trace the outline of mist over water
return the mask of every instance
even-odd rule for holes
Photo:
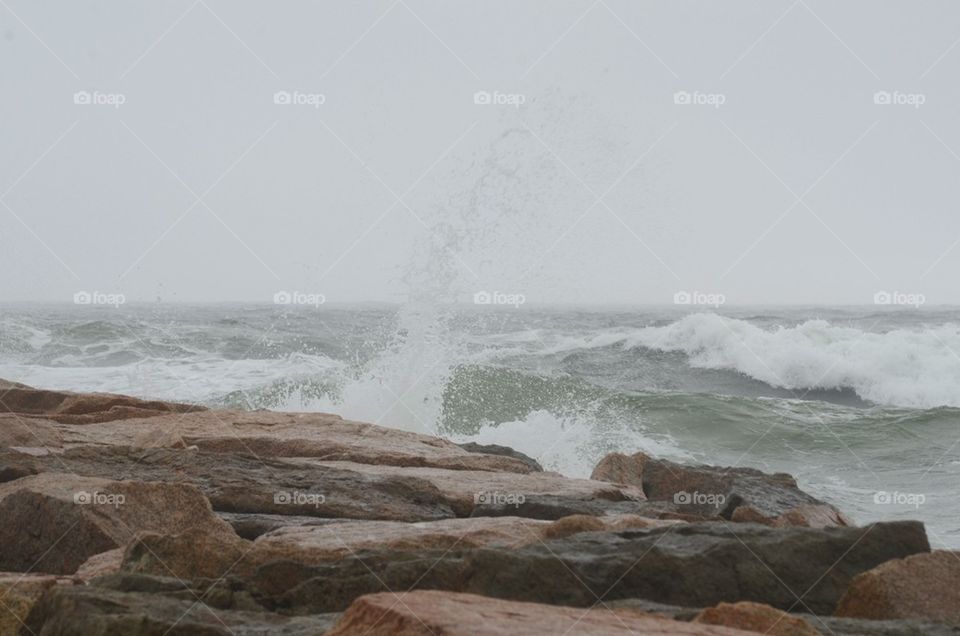
[[[859,521],[915,517],[926,521],[934,544],[960,547],[956,486],[960,471],[960,447],[955,445],[960,415],[960,328],[955,310],[879,310],[875,307],[749,307],[700,310],[688,307],[558,307],[537,303],[554,289],[576,292],[565,272],[606,254],[571,251],[563,240],[587,214],[609,215],[600,199],[620,185],[648,235],[681,231],[666,223],[644,177],[658,168],[635,160],[645,148],[624,141],[616,128],[595,123],[588,100],[554,96],[521,115],[507,111],[501,133],[474,154],[450,157],[450,164],[428,178],[440,186],[399,205],[395,213],[412,215],[423,230],[396,278],[398,305],[126,304],[120,306],[4,305],[0,314],[0,376],[40,387],[114,392],[233,408],[333,412],[349,418],[453,438],[508,445],[537,458],[547,469],[584,478],[605,453],[645,451],[659,457],[793,473],[803,488],[851,513]],[[881,493],[921,494],[925,502],[917,508],[885,502]],[[471,305],[476,293],[514,299],[513,304]],[[657,277],[641,271],[644,285]]]
[[[322,307],[318,309],[235,305],[128,305],[118,309],[20,305],[3,307],[0,376],[44,387],[122,392],[140,396],[195,401],[211,406],[335,412],[347,417],[464,440],[507,444],[538,458],[549,469],[584,478],[604,453],[644,451],[678,460],[749,466],[795,474],[805,488],[850,512],[859,521],[884,518],[921,518],[929,524],[933,541],[957,546],[960,534],[954,509],[960,454],[954,445],[960,413],[960,359],[946,356],[940,342],[960,347],[960,326],[936,311],[876,314],[872,309],[744,309],[686,315],[674,308],[585,310],[540,307],[494,308],[413,303],[400,307]],[[924,494],[920,508],[877,502],[877,492]]]

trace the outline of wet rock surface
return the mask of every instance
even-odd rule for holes
[[[58,455],[34,457],[12,452],[0,453],[0,471],[15,475],[25,473],[68,472],[84,476],[118,480],[131,479],[172,483],[189,483],[198,487],[211,502],[215,511],[345,518],[390,519],[414,521],[454,517],[454,512],[439,491],[428,482],[410,476],[365,474],[346,469],[273,458],[260,458],[243,454],[208,453],[192,450],[161,448],[146,449],[123,446],[84,446],[69,449]]]
[[[112,575],[98,578],[89,585],[77,586],[59,586],[48,590],[33,606],[23,625],[21,633],[42,634],[46,636],[103,636],[121,634],[134,636],[191,635],[255,635],[310,636],[326,633],[339,617],[335,615],[318,615],[306,617],[288,617],[265,611],[243,595],[243,591],[207,581],[197,585],[186,585],[180,580]]]
[[[702,610],[692,621],[696,623],[727,626],[754,632],[759,632],[773,636],[819,636],[820,632],[805,619],[797,617],[763,604],[746,602],[722,603],[716,606]]]
[[[261,566],[278,562],[292,562],[302,566],[336,562],[374,550],[393,552],[460,550],[490,546],[510,549],[589,532],[658,527],[668,527],[676,522],[655,520],[629,515],[605,517],[574,516],[553,522],[512,517],[469,519],[452,519],[414,524],[390,521],[346,521],[321,525],[286,526],[260,536],[254,542],[191,531],[175,535],[143,533],[130,543],[123,557],[122,569],[131,572],[192,578],[215,578],[227,575],[250,577]]]
[[[0,485],[0,570],[72,574],[82,564],[94,555],[126,545],[140,531],[153,531],[174,534],[193,528],[218,539],[234,535],[232,528],[213,514],[208,501],[197,488],[183,483],[170,484],[142,481],[118,481],[60,473],[43,473]]]
[[[928,620],[960,625],[960,553],[952,551],[937,551],[886,562],[856,577],[840,602],[836,615],[846,617],[880,619],[898,619],[907,618]]]
[[[191,413],[205,411],[205,407],[171,402],[146,400],[123,395],[100,393],[79,393],[64,391],[37,389],[23,384],[0,380],[0,411],[13,413],[26,417],[40,417],[62,423],[83,424],[102,422],[131,418],[139,418],[174,413]]]
[[[458,446],[471,453],[485,454],[510,457],[521,461],[529,466],[532,471],[537,472],[542,472],[543,468],[536,460],[524,454],[509,447],[495,444],[481,444],[472,442],[458,444]]]
[[[231,634],[524,633],[777,634],[957,634],[957,555],[930,551],[923,525],[913,521],[856,526],[832,505],[805,494],[790,476],[740,468],[680,465],[638,453],[607,455],[589,479],[571,479],[542,469],[535,459],[501,446],[468,444],[351,421],[330,414],[213,411],[182,404],[111,395],[46,391],[0,380],[0,634]]]
[[[406,594],[401,597],[391,594],[379,594],[362,597],[355,602],[332,629],[331,635],[344,636],[408,634],[444,634],[450,636],[498,636],[503,634],[524,635],[572,633],[586,635],[631,634],[705,636],[746,636],[748,632],[722,627],[681,623],[631,610],[591,609],[587,610],[498,600],[476,595],[423,591]]]
[[[853,576],[889,559],[930,550],[921,523],[893,522],[858,528],[819,529],[801,528],[776,529],[754,524],[679,524],[671,527],[613,532],[589,532],[513,549],[490,547],[465,550],[367,550],[328,565],[314,566],[290,562],[278,562],[259,567],[251,578],[271,604],[297,612],[340,611],[356,595],[392,589],[440,589],[517,600],[587,607],[601,599],[641,598],[667,604],[703,607],[723,602],[755,601],[786,610],[797,609],[830,615]],[[806,591],[800,602],[793,590]]]
[[[706,517],[718,517],[737,522],[760,523],[776,527],[793,526],[834,527],[850,526],[854,523],[835,507],[800,490],[794,478],[786,473],[767,473],[751,468],[698,465],[690,466],[653,458],[643,453],[637,453],[631,456],[614,453],[602,459],[592,474],[593,479],[632,485],[641,488],[649,501],[667,502],[675,512]]]

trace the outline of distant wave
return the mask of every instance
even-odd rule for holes
[[[878,404],[919,408],[960,405],[960,326],[951,323],[922,329],[899,329],[877,334],[856,328],[835,326],[823,320],[809,320],[791,328],[764,329],[745,321],[713,314],[691,314],[669,325],[640,329],[627,334],[610,334],[591,339],[587,346],[607,346],[617,342],[627,349],[636,348],[686,353],[690,367],[733,370],[772,386],[797,392],[798,396],[809,390],[853,390],[861,398]]]

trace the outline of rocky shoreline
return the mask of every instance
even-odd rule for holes
[[[752,634],[960,634],[960,552],[932,551],[922,523],[900,521],[857,526],[840,510],[803,492],[791,476],[740,468],[686,466],[644,455],[608,454],[587,481],[543,471],[536,461],[506,447],[467,444],[351,421],[330,414],[223,411],[124,396],[51,391],[0,380],[0,635],[361,634]]]

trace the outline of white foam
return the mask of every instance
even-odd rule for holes
[[[393,342],[356,377],[347,378],[339,395],[335,397],[326,396],[318,400],[302,400],[300,404],[287,403],[277,408],[281,410],[329,411],[337,413],[344,417],[411,431],[429,433],[435,430],[441,414],[443,389],[456,362],[464,357],[461,345],[448,335],[444,311],[435,306],[412,303],[403,308],[398,315],[399,326]]]
[[[801,392],[812,389],[853,389],[861,398],[881,404],[920,408],[943,406],[960,406],[960,326],[949,324],[915,330],[899,329],[877,334],[855,328],[834,326],[823,320],[809,320],[795,327],[766,330],[744,321],[715,314],[701,313],[689,315],[664,327],[650,327],[636,331],[624,339],[624,346],[683,352],[688,355],[692,367],[735,370],[773,386]]]
[[[341,363],[322,356],[293,353],[282,358],[229,360],[214,355],[178,360],[152,358],[118,366],[89,366],[78,363],[68,366],[64,364],[65,356],[58,360],[59,366],[47,366],[10,362],[0,364],[0,377],[11,378],[33,386],[87,392],[112,392],[157,399],[203,403],[216,396],[235,391],[252,391],[275,382],[319,375],[341,367]]]
[[[530,413],[523,419],[494,425],[484,425],[477,434],[453,437],[456,442],[472,441],[482,444],[497,444],[511,447],[538,460],[545,469],[558,472],[568,477],[587,478],[602,457],[611,452],[633,453],[643,451],[658,457],[689,458],[687,454],[682,451],[666,437],[654,438],[646,436],[639,430],[625,425],[610,427],[601,427],[590,417],[559,417],[548,411],[537,410]]]

